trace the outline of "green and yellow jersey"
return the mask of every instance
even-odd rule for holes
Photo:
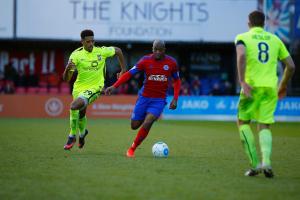
[[[282,41],[275,35],[266,31],[260,27],[252,27],[248,32],[237,35],[235,41],[236,45],[242,43],[246,48],[246,62],[245,81],[253,87],[269,87],[276,88],[278,80],[277,73],[277,68],[278,60],[282,60],[288,57],[289,53],[286,48]]]
[[[103,87],[104,85],[106,66],[105,62],[107,58],[115,55],[115,51],[114,47],[98,47],[94,46],[92,52],[88,52],[82,47],[79,48],[72,52],[68,61],[72,61],[76,66],[78,73],[77,78],[74,84],[73,91],[73,95],[88,89],[98,89]]]

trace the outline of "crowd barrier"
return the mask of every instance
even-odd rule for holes
[[[28,118],[64,118],[69,117],[69,109],[72,98],[70,95],[0,95],[0,117]],[[130,118],[131,112],[133,108],[137,97],[135,96],[129,96],[120,95],[116,96],[102,96],[95,101],[92,105],[88,107],[87,111],[87,115],[91,118]]]
[[[69,105],[73,98],[69,95],[0,95],[0,117],[27,118],[65,118],[69,117]],[[178,106],[176,110],[169,110],[167,105],[161,117],[167,120],[203,120],[226,121],[232,121],[236,120],[238,97],[225,96],[221,97],[209,96],[181,96],[178,102]],[[117,95],[113,96],[102,96],[98,99],[90,106],[88,107],[87,114],[90,118],[130,118],[132,110],[133,110],[137,97],[136,95]],[[288,97],[278,102],[277,108],[275,114],[276,121],[300,121],[300,98],[296,97]],[[167,100],[170,104],[172,97],[168,97]]]
[[[170,110],[166,107],[163,113],[162,117],[163,119],[198,120],[228,121],[235,121],[237,117],[238,96],[224,96],[220,97],[212,96],[181,96],[178,102],[178,106],[176,110]],[[282,100],[278,101],[277,107],[275,113],[275,121],[289,121],[300,122],[300,98],[296,97],[287,97]],[[170,102],[171,101],[171,97],[168,97],[167,101]]]

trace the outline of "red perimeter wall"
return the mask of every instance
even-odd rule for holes
[[[72,97],[68,95],[0,95],[0,118],[8,117],[23,118],[65,118],[69,117],[69,106],[72,100]],[[137,96],[125,95],[118,95],[116,96],[100,96],[93,104],[88,107],[87,114],[89,118],[130,118],[131,112],[134,106]]]

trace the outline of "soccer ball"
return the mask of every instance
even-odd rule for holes
[[[152,148],[152,153],[154,157],[165,157],[165,158],[167,157],[169,153],[169,149],[166,143],[165,143],[161,141],[156,143],[155,143]]]

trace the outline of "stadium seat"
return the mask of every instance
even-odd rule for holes
[[[207,78],[204,78],[200,79],[200,80],[202,84],[202,94],[205,95],[209,95],[209,94],[211,90],[210,80]]]
[[[59,91],[57,87],[50,87],[49,92],[51,94],[58,94]]]
[[[63,94],[70,94],[70,88],[68,84],[66,83],[61,83],[60,88],[60,93]]]
[[[38,93],[39,89],[38,87],[28,87],[27,92],[29,94],[34,94]]]
[[[48,92],[47,88],[45,87],[40,87],[38,93],[41,94],[47,94]]]
[[[15,90],[16,94],[25,94],[26,92],[26,88],[21,86],[22,87],[16,87],[16,92]]]

